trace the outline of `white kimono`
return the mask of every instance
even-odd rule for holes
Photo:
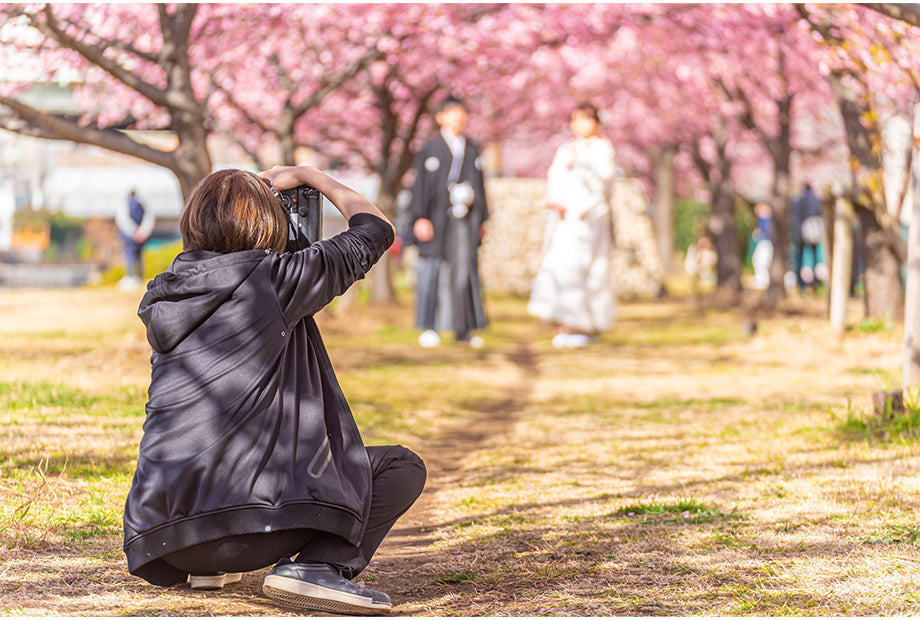
[[[616,314],[616,296],[611,270],[611,255],[613,247],[611,197],[615,172],[614,148],[608,138],[593,136],[586,139],[573,138],[560,147],[548,172],[546,204],[558,203],[566,208],[565,214],[561,217],[554,211],[549,211],[544,238],[541,264],[533,282],[528,308],[529,313],[552,323],[565,325],[586,333],[601,333],[612,327]]]

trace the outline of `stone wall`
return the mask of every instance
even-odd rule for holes
[[[486,181],[486,189],[490,210],[488,233],[480,251],[480,269],[483,285],[487,290],[529,295],[531,283],[538,267],[544,232],[545,218],[543,203],[545,188],[545,179],[493,178]],[[614,262],[618,295],[622,299],[655,297],[658,293],[663,281],[661,264],[648,212],[648,201],[636,179],[620,179],[616,182],[613,199],[616,236]]]
[[[491,216],[487,224],[487,233],[479,252],[480,270],[483,286],[487,290],[529,295],[531,283],[539,265],[545,221],[543,203],[545,192],[545,179],[535,179],[498,177],[486,180],[486,194]]]
[[[650,215],[650,205],[638,180],[629,178],[616,180],[612,202],[615,222],[614,269],[619,298],[623,299],[656,297],[661,291],[663,285],[664,273]]]

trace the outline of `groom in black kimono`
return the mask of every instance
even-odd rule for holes
[[[441,129],[418,153],[415,163],[416,176],[410,206],[412,233],[419,247],[417,267],[416,314],[417,327],[423,330],[418,342],[425,348],[440,345],[439,331],[454,331],[457,341],[464,341],[475,347],[482,346],[482,339],[473,332],[486,326],[479,275],[477,254],[484,232],[484,223],[488,216],[482,168],[478,147],[463,136],[469,112],[462,101],[449,97],[440,107],[434,117]]]

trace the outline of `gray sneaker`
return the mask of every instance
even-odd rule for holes
[[[263,591],[265,595],[279,604],[298,608],[352,615],[358,614],[377,615],[393,608],[389,596],[384,593],[362,587],[346,579],[331,565],[320,563],[304,563],[292,562],[275,566],[266,577],[263,584]]]

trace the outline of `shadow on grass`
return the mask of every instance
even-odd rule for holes
[[[563,510],[582,502],[576,500],[515,506],[478,516],[474,525],[460,521],[437,523],[438,530],[479,526],[492,529],[488,534],[458,535],[453,543],[448,532],[435,549],[416,546],[404,557],[404,565],[413,566],[411,575],[399,580],[401,596],[413,606],[402,616],[449,598],[448,610],[459,615],[489,615],[496,613],[515,615],[846,615],[875,614],[879,610],[845,592],[820,590],[797,573],[811,565],[824,567],[823,581],[836,569],[839,583],[868,577],[849,564],[855,547],[861,544],[852,540],[829,540],[818,543],[766,540],[744,516],[696,504],[696,515],[708,514],[704,520],[683,519],[671,509],[659,515],[640,514],[630,517],[618,514],[572,520],[562,528],[557,522],[523,516],[532,510]],[[913,608],[905,602],[892,607],[902,613]],[[395,536],[416,535],[408,529],[393,531]],[[821,519],[808,526],[822,526]]]

